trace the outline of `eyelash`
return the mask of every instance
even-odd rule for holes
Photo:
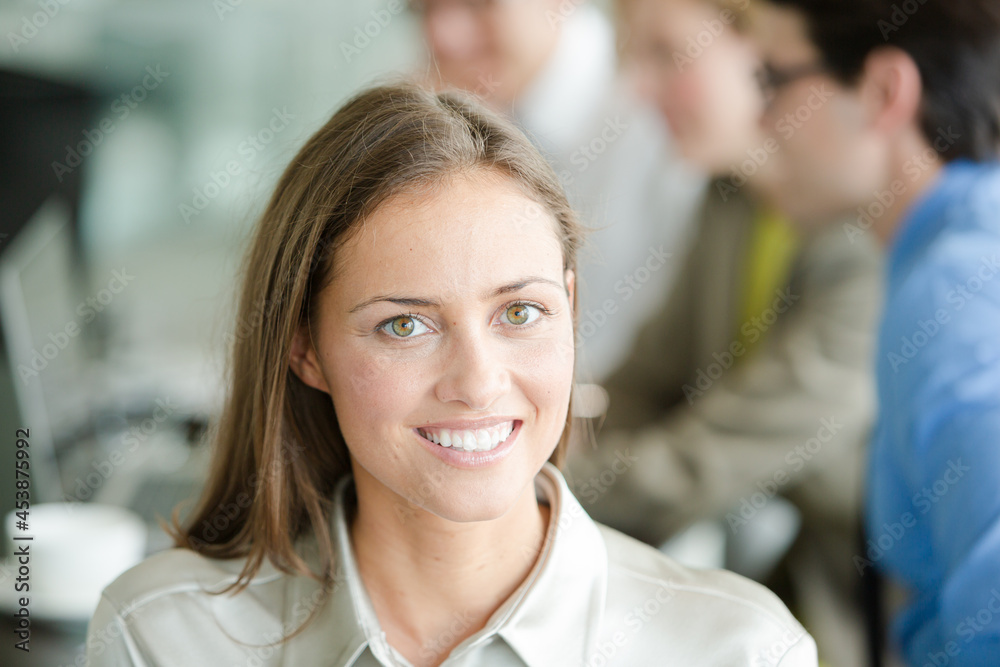
[[[501,311],[505,311],[515,306],[521,305],[533,307],[539,311],[540,317],[530,324],[524,325],[510,325],[520,329],[530,329],[540,322],[541,316],[551,316],[552,311],[536,302],[523,300],[519,300],[508,303],[501,308]],[[410,336],[405,337],[393,336],[383,331],[385,327],[395,320],[401,318],[408,317],[422,322],[425,326],[429,326],[422,316],[411,312],[407,312],[388,317],[375,326],[373,333],[383,332],[387,336],[399,340],[404,340]]]

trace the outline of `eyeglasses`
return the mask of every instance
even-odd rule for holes
[[[780,89],[802,78],[824,73],[828,71],[826,66],[819,62],[809,63],[787,68],[777,68],[770,64],[765,62],[757,70],[755,74],[766,102],[769,106],[774,100]]]
[[[408,7],[411,12],[418,16],[425,16],[431,11],[436,10],[449,5],[477,14],[484,13],[489,10],[500,4],[501,0],[450,0],[446,3],[439,0],[408,0]]]

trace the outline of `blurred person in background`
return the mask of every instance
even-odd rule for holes
[[[839,233],[856,244],[875,237],[888,251],[886,303],[877,340],[878,420],[867,466],[867,543],[851,558],[858,573],[877,567],[902,587],[905,598],[894,613],[891,635],[895,650],[911,667],[951,665],[1000,666],[1000,278],[1000,69],[1000,4],[993,0],[926,0],[907,2],[860,0],[771,0],[753,13],[753,28],[771,72],[773,98],[765,128],[796,112],[816,87],[828,91],[830,98],[782,147],[787,167],[781,205],[798,218],[817,220],[849,216]]]
[[[576,340],[581,380],[603,378],[621,362],[635,333],[668,289],[689,241],[691,227],[705,179],[676,159],[668,134],[653,111],[636,100],[617,72],[614,27],[600,10],[584,0],[411,0],[410,5],[421,23],[428,51],[427,78],[438,87],[457,87],[474,93],[491,107],[509,116],[533,141],[554,166],[574,206],[593,233],[581,259],[581,327]]]
[[[610,402],[595,452],[581,446],[568,463],[576,493],[592,516],[657,546],[698,520],[722,520],[733,552],[759,541],[774,543],[766,516],[788,498],[801,515],[801,531],[777,572],[754,572],[781,593],[816,636],[823,660],[850,667],[861,663],[864,643],[855,593],[859,587],[850,559],[858,530],[863,459],[874,416],[874,385],[871,361],[881,281],[881,257],[875,244],[849,242],[838,224],[793,224],[770,205],[784,157],[759,124],[767,102],[758,77],[759,59],[751,39],[743,31],[749,3],[702,0],[625,0],[619,4],[629,65],[644,97],[657,107],[683,157],[715,177],[702,203],[694,242],[672,291],[640,334],[624,366],[604,383]]]

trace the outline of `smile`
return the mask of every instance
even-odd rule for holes
[[[505,441],[514,429],[514,421],[509,421],[484,429],[459,430],[447,429],[417,429],[418,434],[432,442],[446,448],[452,448],[457,450],[486,452],[495,449]]]

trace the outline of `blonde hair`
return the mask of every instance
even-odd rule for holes
[[[310,576],[330,586],[334,564],[329,524],[332,492],[338,480],[350,472],[349,457],[329,395],[304,384],[288,365],[293,335],[308,320],[318,295],[330,280],[334,255],[353,229],[389,198],[416,187],[438,183],[457,172],[486,169],[506,175],[555,220],[562,247],[564,268],[574,270],[583,231],[553,170],[517,128],[464,95],[450,92],[435,93],[412,84],[400,83],[368,88],[348,101],[310,138],[287,167],[255,229],[243,266],[237,317],[242,329],[236,333],[229,362],[229,391],[223,410],[211,433],[214,459],[202,497],[182,528],[175,509],[171,531],[177,545],[213,558],[247,558],[238,579],[227,589],[245,589],[266,558],[282,571]],[[293,546],[298,537],[311,530],[318,543],[321,571],[314,573]],[[566,426],[550,460],[561,467],[572,431],[572,413],[568,410]]]

